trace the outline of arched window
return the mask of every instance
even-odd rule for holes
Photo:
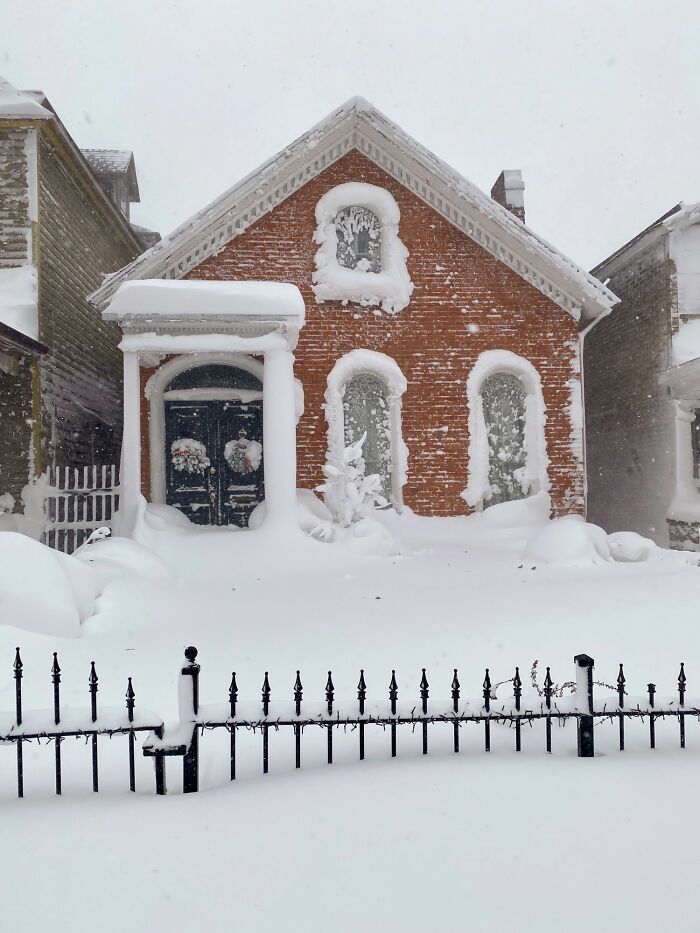
[[[391,427],[390,423],[387,385],[382,379],[370,373],[359,373],[346,382],[343,399],[345,447],[357,442],[364,434],[363,455],[366,464],[365,475],[378,474],[381,479],[381,493],[390,504],[393,498],[392,481]]]
[[[367,208],[359,206],[350,206],[342,209],[335,215],[334,222],[337,239],[336,257],[339,265],[345,268],[366,272],[377,273],[381,271],[381,227],[377,215]]]
[[[483,509],[495,504],[549,492],[548,464],[545,433],[546,411],[539,374],[530,361],[509,350],[487,350],[480,354],[467,380],[467,396],[469,411],[468,483],[461,495],[471,508]]]
[[[489,455],[489,471],[488,478],[491,494],[489,501],[491,505],[524,497],[528,494],[523,483],[526,457],[525,440],[525,389],[519,377],[510,372],[497,372],[488,376],[482,384],[481,392]]]
[[[402,508],[402,490],[407,478],[407,462],[408,452],[402,436],[401,417],[401,398],[407,387],[406,380],[396,362],[385,354],[364,349],[356,349],[341,357],[328,375],[325,397],[325,409],[328,426],[328,459],[330,463],[341,460],[344,448],[356,442],[366,433],[363,449],[366,475],[378,474],[382,481],[382,494],[389,504],[398,510]],[[339,514],[339,504],[333,500],[334,493],[330,490],[326,495],[326,503],[334,514]]]

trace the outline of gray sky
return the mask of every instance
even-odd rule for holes
[[[166,233],[352,95],[362,94],[430,149],[488,192],[502,167],[524,170],[527,223],[586,268],[603,258],[678,201],[700,200],[700,67],[700,4],[695,0],[423,0],[99,0],[0,0],[0,73],[18,87],[43,89],[79,146],[131,149],[135,152],[142,199],[132,219]]]

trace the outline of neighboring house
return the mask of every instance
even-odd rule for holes
[[[700,205],[677,205],[591,271],[622,299],[619,306],[584,338],[584,359],[589,518],[609,531],[632,530],[654,539],[660,545],[700,550]]]
[[[85,298],[104,278],[138,254],[150,242],[133,229],[128,220],[129,201],[139,200],[132,154],[119,153],[126,165],[114,164],[108,177],[97,171],[95,150],[83,155],[41,92],[21,92],[0,79],[0,493],[18,497],[24,485],[49,466],[75,466],[118,462],[121,439],[121,364],[118,327],[104,322]]]
[[[259,451],[272,402],[265,389],[268,358],[263,337],[276,330],[283,335],[306,401],[296,432],[297,485],[313,490],[322,480],[325,461],[338,463],[344,447],[365,435],[366,472],[380,474],[384,497],[398,509],[404,504],[424,515],[453,515],[541,492],[550,494],[554,514],[584,511],[579,332],[610,310],[616,299],[608,289],[524,226],[523,182],[518,171],[502,172],[489,198],[365,101],[354,98],[101,286],[90,299],[124,329],[126,394],[125,463],[147,500],[176,505],[197,523],[243,524],[268,483],[268,451]],[[204,280],[209,284],[254,279],[291,283],[299,288],[307,314],[252,296],[247,307],[239,292],[201,290],[199,306],[188,288],[120,290],[112,307],[110,301],[121,284],[153,279]],[[282,382],[292,394],[291,362]]]

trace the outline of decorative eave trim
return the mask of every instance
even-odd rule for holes
[[[585,323],[609,311],[617,299],[610,291],[531,232],[512,215],[481,192],[472,198],[468,196],[473,186],[440,162],[375,110],[341,109],[336,124],[313,130],[234,187],[228,193],[103,283],[88,299],[101,309],[122,280],[154,277],[181,278],[204,261],[353,149],[362,153],[467,236],[573,316]],[[575,282],[576,276],[590,280]],[[483,207],[488,201],[488,215]]]

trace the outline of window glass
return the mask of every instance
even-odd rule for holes
[[[526,456],[524,435],[525,429],[525,390],[520,378],[510,373],[494,373],[484,380],[481,392],[489,453],[489,481],[492,495],[487,503],[491,505],[525,497],[527,493],[522,484],[522,471],[525,465]]]
[[[363,455],[366,465],[365,475],[378,474],[381,479],[381,493],[390,503],[392,499],[392,464],[390,419],[386,385],[380,378],[368,373],[363,373],[352,377],[346,384],[343,401],[345,445],[349,446],[355,443],[366,433],[366,439],[363,445]]]
[[[365,207],[351,206],[339,211],[334,220],[338,242],[336,253],[338,264],[346,268],[376,273],[381,271],[381,231],[379,221],[376,215]]]
[[[695,479],[700,479],[700,409],[694,409],[694,418],[691,424],[692,453],[693,457],[693,475]]]

